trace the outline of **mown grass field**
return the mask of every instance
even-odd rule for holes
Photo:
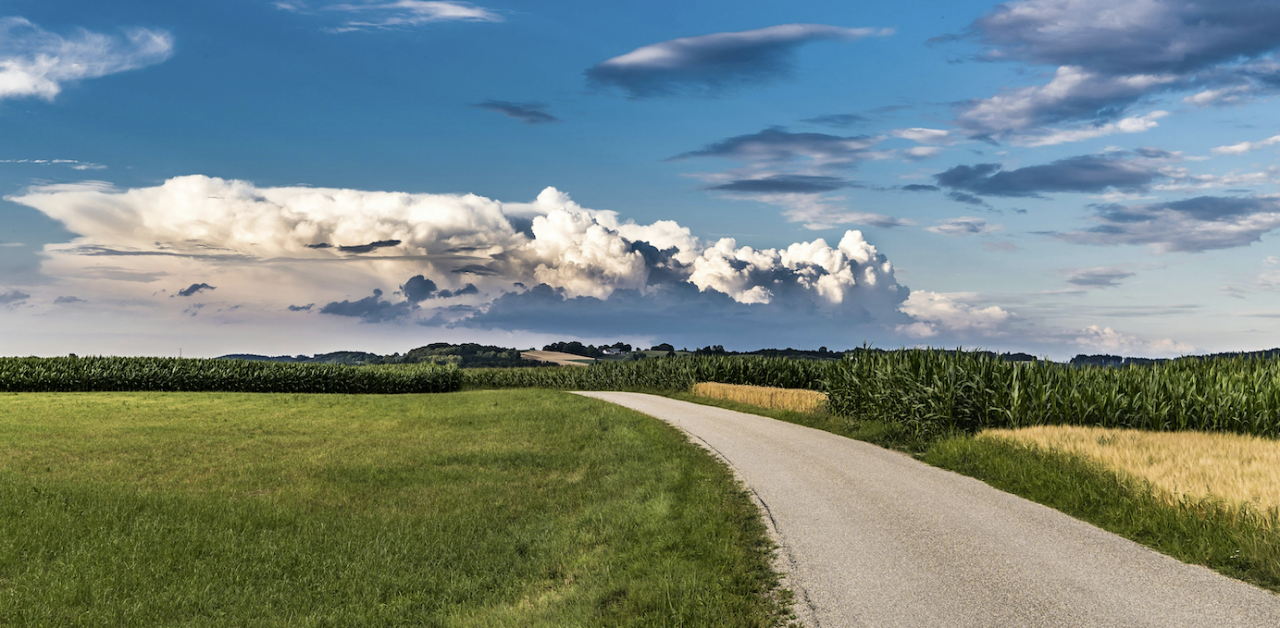
[[[193,393],[0,394],[0,626],[768,626],[780,617],[766,534],[754,507],[726,470],[672,427],[616,406],[557,392],[526,390],[383,396]]]

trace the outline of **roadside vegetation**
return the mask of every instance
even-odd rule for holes
[[[823,430],[905,452],[925,462],[984,481],[994,487],[1053,508],[1188,563],[1203,565],[1230,576],[1280,593],[1280,521],[1273,506],[1279,484],[1275,478],[1280,440],[1239,435],[1198,432],[1157,432],[1056,426],[924,436],[904,424],[871,419],[851,419],[822,408],[810,411],[764,407],[700,394],[701,386],[692,393],[668,393],[671,397],[766,416]],[[1176,492],[1166,487],[1173,483],[1184,489]]]
[[[1280,519],[1280,440],[1235,434],[1195,432],[1154,432],[1137,430],[1071,426],[1039,426],[1014,430],[985,430],[977,436],[982,439],[1000,439],[1027,446],[1079,456],[1146,484],[1170,504],[1186,501],[1213,502],[1241,517],[1259,516],[1271,520]]]
[[[755,508],[726,469],[670,426],[611,404],[548,390],[381,396],[191,393],[0,394],[0,625],[95,626],[328,626],[772,626],[781,618],[783,601],[769,595],[778,582],[768,563],[771,547]]]

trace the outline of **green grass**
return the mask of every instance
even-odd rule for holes
[[[994,439],[959,436],[936,441],[921,457],[925,462],[979,479],[994,487],[1050,507],[1188,563],[1203,565],[1227,575],[1280,593],[1280,529],[1262,519],[1236,515],[1211,503],[1188,501],[1176,505],[1163,501],[1147,487],[1081,458]]]
[[[754,507],[727,470],[666,424],[610,404],[557,392],[526,390],[383,396],[152,393],[0,394],[0,626],[766,626],[776,624],[782,612],[769,562],[770,544]]]
[[[900,423],[850,419],[825,412],[808,413],[767,409],[740,403],[696,396],[689,393],[664,393],[673,398],[765,416],[818,429],[908,453],[927,463],[978,479],[998,489],[1050,507],[1188,563],[1202,565],[1227,575],[1280,593],[1280,528],[1262,519],[1236,515],[1211,503],[1189,501],[1174,505],[1161,500],[1149,488],[1082,458],[991,439],[982,439],[960,433],[925,441]]]

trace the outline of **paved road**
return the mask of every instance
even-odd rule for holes
[[[582,394],[622,405],[674,424],[723,457],[761,501],[782,545],[782,561],[790,563],[789,585],[797,594],[801,615],[815,626],[994,627],[1280,627],[1280,597],[1196,566],[1190,566],[1042,506],[996,490],[976,480],[934,468],[900,454],[824,432],[762,417],[643,394],[605,392]]]

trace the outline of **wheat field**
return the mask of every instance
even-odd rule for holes
[[[1075,426],[1038,426],[1013,430],[995,429],[981,432],[979,438],[996,438],[1082,456],[1130,477],[1145,481],[1172,502],[1188,498],[1194,501],[1208,500],[1265,515],[1275,521],[1280,510],[1280,441],[1239,434],[1195,432],[1160,432]]]
[[[825,408],[827,397],[825,393],[809,390],[703,382],[695,385],[692,390],[695,395],[738,402],[771,409],[789,410],[803,412],[814,412]]]

